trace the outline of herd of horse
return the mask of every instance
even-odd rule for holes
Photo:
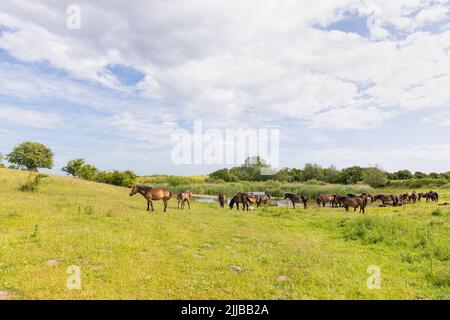
[[[402,206],[411,203],[421,202],[423,198],[428,202],[439,202],[439,193],[432,191],[424,193],[418,193],[414,190],[413,192],[401,194],[378,194],[362,193],[358,195],[352,194],[343,195],[339,194],[320,194],[315,198],[316,204],[320,207],[324,207],[328,206],[337,208],[341,207],[348,211],[352,208],[356,211],[359,207],[360,213],[364,213],[367,206],[372,203],[379,201],[381,202],[380,206]],[[259,207],[265,204],[271,199],[271,195],[266,192],[258,194],[251,192],[239,192],[230,199],[229,206],[231,210],[235,205],[238,211],[241,204],[243,211],[248,210],[254,206]],[[153,201],[158,200],[162,200],[164,204],[164,212],[166,212],[168,202],[173,196],[172,191],[162,188],[154,188],[146,186],[134,186],[129,195],[132,196],[138,193],[142,195],[147,201],[147,210],[153,209]],[[304,209],[308,208],[308,198],[304,195],[298,195],[294,193],[286,192],[284,198],[285,200],[289,199],[292,203],[294,210],[296,203],[303,204]],[[178,209],[184,209],[186,202],[190,210],[190,200],[192,196],[192,191],[179,192],[176,198],[178,201]],[[226,196],[223,194],[218,194],[218,199],[220,206],[224,209],[226,202]]]

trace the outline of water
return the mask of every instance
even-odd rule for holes
[[[292,206],[292,202],[289,200],[277,199],[271,198],[273,199],[269,199],[267,205],[270,206],[283,207]],[[195,201],[201,203],[215,204],[219,204],[217,197],[205,196],[196,196],[192,198]],[[227,197],[226,201],[228,205],[231,199]]]

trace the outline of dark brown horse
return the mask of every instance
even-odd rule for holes
[[[225,208],[224,207],[226,201],[226,198],[224,194],[219,194],[218,196],[218,200],[220,204],[221,208]]]
[[[167,206],[167,202],[172,198],[172,194],[169,190],[160,188],[156,188],[144,186],[134,186],[131,190],[130,194],[128,195],[132,196],[136,194],[137,193],[141,194],[147,201],[147,211],[149,211],[151,205],[152,211],[154,211],[153,204],[153,200],[163,200],[164,204],[164,212],[166,212]]]
[[[297,195],[293,193],[285,193],[285,195],[284,199],[290,199],[292,203],[294,210],[295,208],[295,203],[303,203],[305,210],[307,207],[307,197],[303,195]]]
[[[439,196],[437,192],[429,191],[431,192],[429,192],[425,194],[426,202],[438,202],[439,200]]]
[[[241,203],[243,207],[242,209],[244,212],[245,208],[248,212],[249,208],[249,204],[256,204],[257,202],[257,196],[251,194],[247,192],[241,192],[237,194],[231,199],[229,206],[231,210],[232,209],[233,209],[235,203],[237,208],[239,211],[239,203]]]
[[[192,196],[192,191],[188,190],[190,191],[181,192],[177,195],[178,205],[178,209],[180,209],[180,203],[181,205],[181,209],[184,209],[186,201],[188,204],[188,208],[191,209],[190,204],[190,200]]]
[[[378,194],[373,196],[373,202],[375,202],[379,200],[382,202],[383,206],[385,206],[388,204],[392,205],[393,206],[398,206],[399,202],[399,200],[398,196],[391,194]]]
[[[349,207],[353,207],[355,212],[358,207],[360,208],[360,213],[365,213],[365,209],[367,205],[367,196],[362,196],[348,195],[346,196],[337,196],[337,197],[336,201],[343,204],[344,207],[346,211],[349,211]]]

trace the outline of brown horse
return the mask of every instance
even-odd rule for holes
[[[268,201],[269,200],[271,199],[271,195],[269,193],[265,192],[264,195],[257,195],[257,207],[259,207],[264,204],[265,205],[267,205]]]
[[[246,209],[248,212],[250,203],[252,204],[256,204],[258,200],[256,196],[251,194],[247,192],[241,192],[237,194],[231,199],[229,206],[231,210],[232,209],[233,209],[235,203],[237,208],[239,211],[239,204],[240,202],[243,206],[242,210],[244,211]]]
[[[141,194],[147,201],[147,211],[149,211],[151,205],[152,211],[154,211],[153,204],[153,200],[163,200],[164,204],[164,212],[166,212],[167,206],[167,202],[172,198],[172,194],[169,190],[165,189],[149,187],[145,186],[137,186],[137,185],[132,188],[130,194],[128,195],[132,196],[136,194],[137,193]]]
[[[337,196],[336,202],[337,201],[343,204],[344,207],[346,211],[349,211],[349,207],[353,207],[355,212],[358,207],[360,208],[360,213],[365,213],[365,209],[367,205],[367,196],[361,196],[348,195],[346,196]]]
[[[303,195],[297,195],[293,193],[285,193],[285,195],[284,199],[290,199],[292,203],[294,210],[295,208],[295,203],[303,203],[305,210],[307,207],[307,197]]]
[[[180,202],[181,204],[181,209],[184,209],[186,201],[188,204],[188,208],[191,209],[190,204],[190,200],[192,196],[192,191],[188,190],[190,191],[181,192],[177,195],[178,205],[178,209],[180,209]]]
[[[223,194],[219,194],[218,196],[218,200],[220,204],[221,208],[224,208],[225,203],[226,199],[225,195]]]
[[[335,195],[324,194],[320,194],[320,195],[316,197],[316,201],[320,208],[321,204],[324,208],[326,205],[326,203],[330,203],[330,206],[334,206],[334,204],[336,197]]]
[[[378,200],[382,201],[383,206],[386,206],[386,204],[390,204],[393,206],[398,206],[399,202],[399,200],[398,196],[394,195],[386,194],[378,194],[373,196],[373,202],[375,202]]]

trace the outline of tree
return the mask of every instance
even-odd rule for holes
[[[427,174],[417,171],[416,171],[413,176],[415,177],[413,178],[419,179],[423,179],[428,177]]]
[[[98,169],[94,166],[88,164],[84,164],[80,169],[78,173],[80,178],[87,180],[93,181],[96,180],[97,174],[99,173]]]
[[[26,169],[30,171],[37,171],[38,168],[44,168],[51,169],[53,166],[53,158],[54,154],[50,149],[41,143],[28,141],[21,144],[15,147],[10,154],[7,155],[7,161],[10,163],[15,164],[17,168],[22,168]]]
[[[0,168],[4,168],[5,167],[3,163],[2,164],[3,158],[3,154],[0,153]]]
[[[397,180],[407,180],[413,178],[413,174],[408,170],[401,170],[395,173],[394,174],[394,179]]]
[[[324,172],[323,168],[316,164],[312,164],[308,163],[304,165],[303,174],[303,181],[307,181],[315,179],[316,180],[322,181],[323,180]]]
[[[341,172],[334,166],[330,166],[329,168],[325,168],[323,171],[324,175],[323,178],[324,182],[335,184],[340,182],[341,178]]]
[[[341,183],[346,184],[355,184],[362,180],[363,173],[363,169],[361,167],[357,166],[353,166],[353,167],[346,168],[341,171]]]
[[[432,173],[429,173],[429,177],[433,179],[438,179],[440,177],[438,173],[434,172],[430,172]]]
[[[376,188],[385,186],[387,184],[388,180],[387,176],[385,172],[376,167],[372,167],[370,168],[366,168],[364,171],[363,176],[363,180],[364,182],[372,187]]]
[[[80,158],[78,159],[70,160],[65,167],[61,168],[63,169],[61,170],[69,175],[71,175],[74,177],[78,177],[79,175],[80,170],[85,163],[86,162],[82,159]]]

